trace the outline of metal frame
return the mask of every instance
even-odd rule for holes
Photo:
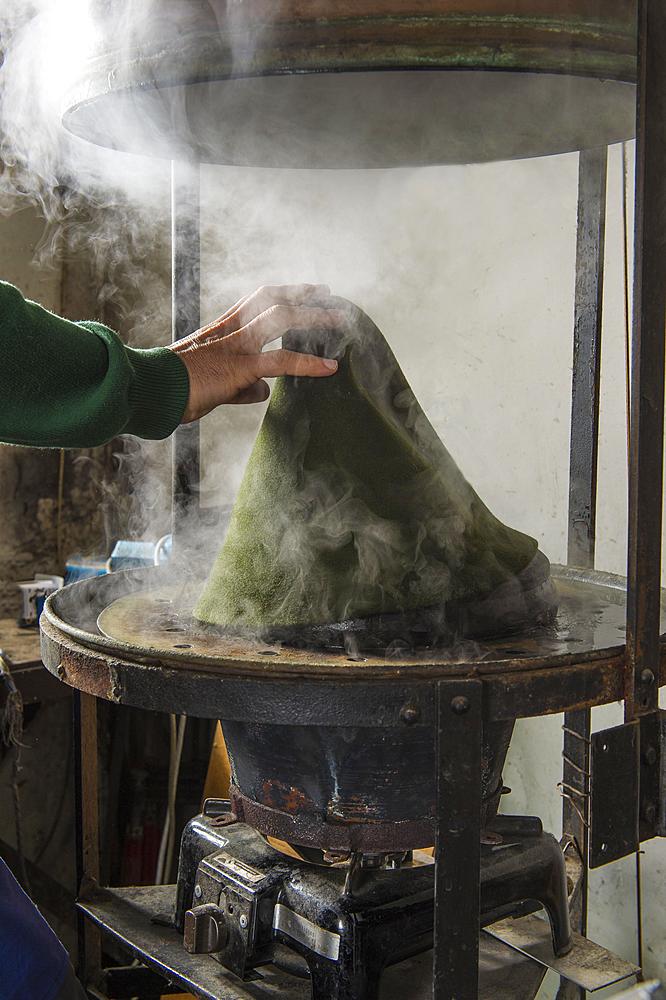
[[[437,686],[438,825],[436,843],[434,964],[433,971],[433,1000],[476,1000],[478,993],[478,973],[480,918],[480,854],[482,794],[481,785],[481,765],[483,722],[483,682],[478,679],[440,681]]]
[[[607,147],[580,152],[578,205],[570,451],[568,563],[590,568],[594,567],[601,360],[601,346],[606,203],[607,151]],[[572,928],[584,936],[587,929],[587,867],[589,822],[591,709],[585,708],[565,713],[563,748],[563,834],[571,839],[583,861],[581,886],[572,907]],[[578,997],[583,995],[577,988],[562,984],[562,996]]]
[[[627,641],[622,669],[627,720],[655,715],[660,677],[659,613],[661,552],[662,459],[664,407],[664,318],[666,311],[666,186],[662,176],[666,155],[666,7],[661,0],[640,0],[634,303],[629,509]],[[502,691],[491,695],[489,678],[453,678],[416,686],[436,708],[439,765],[433,1000],[476,1000],[479,921],[480,756],[484,713],[501,714]],[[605,201],[606,149],[583,152],[580,159],[569,513],[569,558],[580,565],[593,566],[594,556]],[[191,166],[173,165],[173,246],[174,340],[199,324],[198,179]],[[563,784],[575,793],[564,800],[564,831],[577,845],[583,865],[587,868],[590,722],[589,706],[608,699],[605,685],[590,691],[584,681],[579,698],[568,701],[579,709],[566,715]],[[78,847],[80,872],[84,879],[98,877],[97,750],[95,696],[82,693],[77,699],[79,750],[77,758],[77,797],[81,834]],[[193,507],[198,486],[198,431],[183,430],[177,435],[174,452],[175,523]],[[84,968],[94,981],[99,976],[99,938],[88,927],[82,942]],[[585,930],[588,885],[584,881],[575,918],[578,930]],[[579,989],[563,985],[559,997],[579,996]]]
[[[664,407],[664,321],[666,306],[666,186],[662,172],[666,148],[666,69],[663,54],[666,49],[666,11],[660,0],[640,0],[639,9],[634,300],[634,317],[632,343],[630,470],[629,483],[628,552],[627,664],[625,705],[627,722],[658,709],[658,689],[655,666],[659,656],[659,594],[661,573]]]

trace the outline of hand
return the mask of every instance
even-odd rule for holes
[[[323,377],[332,375],[337,369],[337,361],[287,350],[262,351],[264,346],[294,329],[312,330],[317,329],[333,330],[344,325],[345,315],[340,309],[325,308],[331,294],[326,286],[308,285],[265,286],[242,299],[225,314],[210,324],[170,346],[187,368],[190,387],[188,402],[182,418],[183,424],[198,419],[223,403],[256,403],[268,398],[270,390],[264,379],[284,375]]]

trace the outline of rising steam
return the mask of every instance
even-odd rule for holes
[[[518,163],[399,171],[284,171],[202,167],[202,319],[207,322],[259,284],[301,281],[322,282],[365,308],[381,326],[435,427],[470,480],[501,518],[539,538],[548,552],[562,555],[564,482],[567,448],[567,408],[576,187],[576,156]],[[69,247],[84,246],[99,261],[100,293],[118,309],[123,337],[145,346],[169,341],[168,241],[169,165],[143,146],[144,155],[113,152],[67,133],[60,124],[63,106],[101,40],[121,55],[131,52],[155,8],[142,0],[102,5],[113,17],[113,31],[101,37],[95,0],[21,0],[0,10],[5,63],[0,72],[1,157],[0,208],[11,212],[23,198],[38,204],[49,222],[42,253],[59,252],[64,231]],[[264,409],[259,407],[222,409],[202,422],[204,453],[203,499],[206,506],[231,507]],[[158,538],[169,526],[169,446],[133,441],[122,458],[136,479],[134,533]],[[190,532],[201,553],[202,573],[221,541],[221,527],[208,539],[198,519]],[[240,17],[240,4],[214,3],[208,8],[214,15]],[[161,16],[179,17],[194,4],[160,4]],[[548,425],[537,428],[537,413],[549,413]],[[368,562],[376,557],[377,546],[368,537]],[[209,129],[223,128],[213,107]],[[128,137],[127,144],[140,149],[139,137]],[[85,202],[88,215],[71,212]]]

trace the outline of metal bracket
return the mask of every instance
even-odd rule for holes
[[[657,836],[666,837],[666,711],[659,710],[640,718],[640,784],[639,837],[641,842]]]
[[[620,958],[587,938],[574,933],[572,937],[572,949],[565,955],[557,958],[553,953],[548,924],[536,915],[530,915],[515,920],[507,919],[499,921],[485,928],[485,932],[496,937],[506,944],[556,972],[565,980],[586,991],[593,992],[626,980],[637,974],[639,970],[637,966]]]
[[[658,710],[635,721],[593,734],[591,746],[591,793],[589,865],[595,868],[635,852],[641,842],[659,836],[666,836],[666,711]]]
[[[589,859],[589,868],[596,868],[635,852],[638,848],[639,754],[640,733],[638,723],[634,722],[596,732],[591,736],[591,785]]]

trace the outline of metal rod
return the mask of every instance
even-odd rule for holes
[[[171,170],[172,268],[172,343],[200,328],[200,167],[189,162],[173,161]],[[172,523],[175,551],[183,528],[189,517],[199,512],[200,446],[199,426],[197,422],[178,427],[173,437],[173,492]]]
[[[435,888],[433,1000],[478,1000],[478,978],[480,915],[480,867],[482,743],[482,681],[471,680],[440,681],[437,685],[438,720],[437,733],[437,822]]]
[[[568,563],[584,567],[593,567],[595,554],[600,383],[607,173],[607,147],[581,151],[579,159],[577,232],[570,457],[568,532]],[[588,898],[589,792],[591,714],[589,709],[565,713],[561,791],[563,802],[563,833],[574,840],[583,864],[582,883],[571,912],[572,928],[582,934],[586,934]],[[575,998],[585,996],[574,984],[562,982],[558,996]]]
[[[628,721],[657,709],[658,701],[663,449],[666,286],[666,180],[663,173],[666,156],[666,6],[662,0],[638,0],[638,81],[635,210],[634,291],[631,392],[631,423],[628,530],[627,665],[625,680],[625,717]]]
[[[637,925],[636,927],[637,935],[637,963],[642,971],[643,965],[643,932],[642,909],[642,889],[641,866],[641,851],[640,849],[635,852],[635,872]]]
[[[607,147],[580,152],[578,203],[571,425],[570,454],[568,563],[584,567],[594,567],[599,423],[599,406],[606,201]]]
[[[631,398],[631,311],[630,288],[629,235],[628,202],[628,169],[627,142],[622,142],[622,204],[623,258],[623,280],[624,344],[625,378],[626,432],[627,466],[629,468],[630,454]]]
[[[99,846],[99,814],[97,704],[95,696],[75,690],[73,700],[75,784],[76,848],[77,885],[79,893],[84,892],[88,881],[99,882],[100,869]],[[79,914],[78,919],[78,972],[84,984],[97,985],[101,976],[101,936],[99,930]]]
[[[628,198],[628,142],[622,142],[622,197],[624,305],[625,341],[624,347],[625,357],[626,440],[627,456],[627,467],[629,472],[631,423],[631,310],[630,287],[629,243]],[[637,963],[642,970],[643,964],[643,925],[640,842],[635,854],[635,909],[636,921]]]

